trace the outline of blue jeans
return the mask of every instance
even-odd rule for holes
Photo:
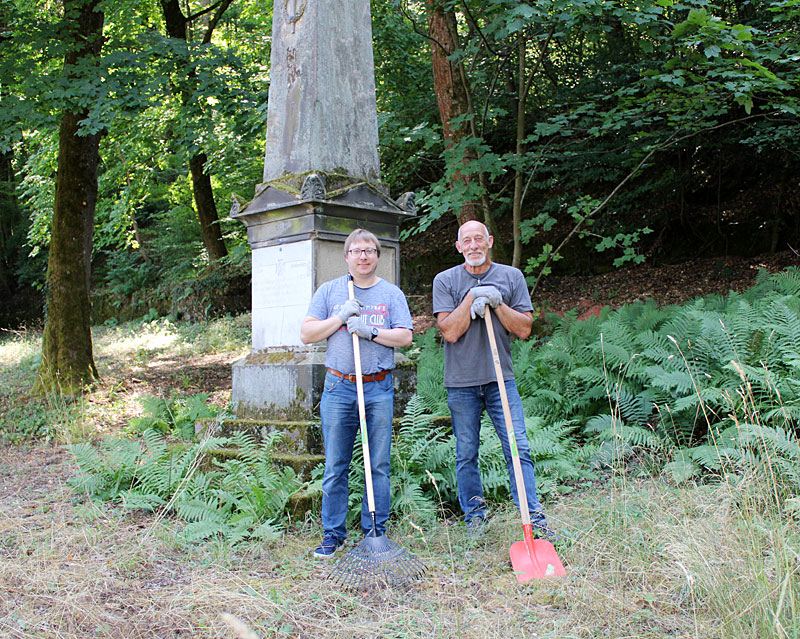
[[[355,437],[360,433],[356,383],[345,380],[327,372],[320,407],[321,423],[326,456],[322,487],[322,523],[326,534],[333,534],[342,541],[347,537],[346,523],[349,491],[348,478]],[[390,510],[390,452],[392,429],[394,390],[392,376],[388,374],[383,380],[363,383],[375,508],[377,533],[383,534]],[[365,487],[362,505],[361,528],[366,535],[372,528]]]
[[[501,443],[509,475],[512,496],[519,510],[519,500],[498,384],[493,382],[485,385],[468,387],[447,387],[448,404],[451,414],[453,431],[456,438],[458,498],[467,523],[474,517],[486,517],[484,496],[478,464],[481,418],[484,408],[488,413]],[[545,519],[537,496],[534,469],[527,437],[521,400],[514,380],[506,380],[505,384],[523,476],[530,515],[532,523],[544,523]]]

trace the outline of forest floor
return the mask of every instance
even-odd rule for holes
[[[516,584],[508,564],[508,546],[521,537],[514,509],[498,509],[484,538],[472,541],[454,521],[427,532],[405,526],[392,533],[395,541],[414,550],[429,567],[421,585],[403,592],[352,593],[337,591],[325,578],[328,567],[307,557],[320,532],[316,515],[292,524],[279,542],[233,548],[223,544],[189,545],[178,538],[174,519],[157,524],[151,514],[129,514],[118,507],[90,502],[66,485],[77,469],[63,442],[94,440],[120,433],[132,418],[142,414],[142,396],[207,393],[210,402],[223,407],[230,402],[231,364],[248,350],[249,316],[182,330],[163,322],[96,329],[96,359],[102,378],[96,389],[74,403],[42,402],[26,395],[36,369],[41,336],[21,333],[0,347],[0,637],[166,637],[424,638],[439,637],[620,638],[665,639],[730,637],[731,624],[722,627],[728,593],[716,600],[706,562],[710,550],[720,563],[731,553],[742,581],[761,574],[761,559],[748,560],[747,547],[759,552],[754,540],[736,538],[744,529],[732,522],[728,490],[680,489],[647,479],[621,476],[548,505],[548,518],[571,539],[560,552],[570,571],[567,579]],[[755,259],[711,258],[676,266],[641,266],[592,277],[552,277],[538,290],[533,302],[552,311],[594,312],[601,304],[616,306],[647,296],[667,305],[705,294],[744,290],[752,284],[760,266],[774,272],[799,261],[793,253]],[[48,443],[16,445],[2,439],[16,428],[51,434]],[[422,306],[415,316],[415,330],[425,331],[434,321]],[[730,597],[728,614],[738,615],[736,600]]]

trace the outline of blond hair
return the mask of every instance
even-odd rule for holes
[[[346,256],[353,241],[361,240],[373,243],[377,251],[378,256],[380,256],[381,246],[379,239],[371,232],[361,228],[357,228],[349,234],[344,243],[344,253]]]

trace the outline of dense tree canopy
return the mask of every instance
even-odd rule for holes
[[[798,241],[800,162],[800,8],[792,0],[645,1],[574,0],[372,0],[382,176],[393,194],[416,190],[422,216],[406,229],[409,241],[438,221],[472,208],[490,224],[506,257],[528,271],[532,285],[563,256],[571,268],[717,252],[750,253],[784,249]],[[80,135],[101,134],[92,260],[93,321],[151,312],[214,313],[247,307],[229,296],[248,279],[248,251],[242,227],[226,218],[231,192],[249,193],[260,180],[269,75],[271,6],[249,0],[181,3],[178,14],[167,0],[105,0],[102,54],[97,73],[75,80],[64,76],[64,2],[53,0],[3,0],[0,21],[0,179],[0,257],[2,293],[12,298],[0,325],[39,315],[27,292],[43,288],[54,206],[58,128],[65,107],[81,107]],[[458,110],[441,109],[442,79],[434,74],[434,59],[454,70],[464,96]],[[198,222],[197,177],[206,176],[220,221]],[[215,252],[202,230],[216,227],[226,248]],[[436,18],[445,20],[452,40],[444,50]],[[178,34],[170,16],[186,29]]]

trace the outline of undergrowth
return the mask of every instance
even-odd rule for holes
[[[800,638],[800,588],[797,559],[800,553],[800,451],[797,438],[800,353],[800,273],[792,269],[771,277],[763,273],[754,289],[743,294],[699,299],[680,307],[657,308],[653,303],[633,304],[586,322],[553,317],[553,334],[546,343],[514,342],[514,361],[540,488],[551,524],[570,539],[558,551],[568,569],[567,578],[519,586],[508,565],[508,546],[520,539],[520,523],[507,495],[508,474],[491,425],[484,423],[481,459],[485,487],[496,508],[483,539],[471,542],[462,528],[441,524],[441,516],[456,511],[454,445],[448,424],[440,345],[434,331],[417,337],[418,387],[395,433],[392,456],[394,537],[426,563],[429,575],[408,593],[346,595],[331,588],[320,566],[308,560],[310,522],[284,529],[286,500],[301,485],[296,477],[271,463],[271,440],[260,444],[243,437],[185,440],[181,415],[201,406],[200,397],[153,400],[152,410],[125,437],[71,446],[82,472],[69,482],[92,499],[76,505],[73,494],[62,499],[48,486],[37,497],[42,508],[8,506],[9,525],[0,543],[8,582],[17,585],[4,622],[51,623],[104,615],[109,604],[107,580],[96,579],[111,568],[121,598],[136,585],[145,611],[155,610],[153,627],[164,628],[164,618],[176,615],[175,627],[198,627],[216,615],[223,600],[265,637],[290,618],[297,634],[320,636],[395,636],[511,636],[534,623],[540,637],[707,637],[711,639]],[[138,338],[135,328],[107,328],[108,354],[191,347],[171,324],[141,325],[160,340]],[[6,388],[17,388],[36,352],[35,340],[18,343],[0,343]],[[175,557],[170,534],[151,534],[166,516],[191,544],[181,548],[188,556],[231,552],[224,569]],[[4,414],[40,439],[57,419],[82,409],[56,405],[52,418],[31,419],[22,407]],[[119,524],[119,511],[149,511],[145,530]],[[359,453],[351,478],[351,516],[361,508]],[[64,611],[51,606],[51,584],[57,584]],[[125,332],[129,343],[114,351],[112,332]],[[234,459],[216,451],[222,445],[245,451]],[[106,500],[120,508],[94,508],[95,500]],[[199,587],[198,571],[207,569],[208,579]],[[122,539],[127,563],[118,563]],[[169,578],[153,578],[156,566]],[[30,469],[31,483],[43,471]]]
[[[174,515],[187,522],[181,534],[191,542],[216,537],[233,544],[246,539],[270,539],[279,534],[289,496],[301,486],[291,468],[277,468],[272,462],[270,453],[275,437],[258,442],[250,435],[238,432],[230,437],[206,437],[201,441],[187,445],[169,440],[156,430],[147,429],[137,438],[109,438],[99,446],[83,443],[69,446],[80,472],[68,482],[74,489],[90,498],[119,504],[126,509],[159,512],[159,516]],[[235,458],[225,451],[236,450]]]

